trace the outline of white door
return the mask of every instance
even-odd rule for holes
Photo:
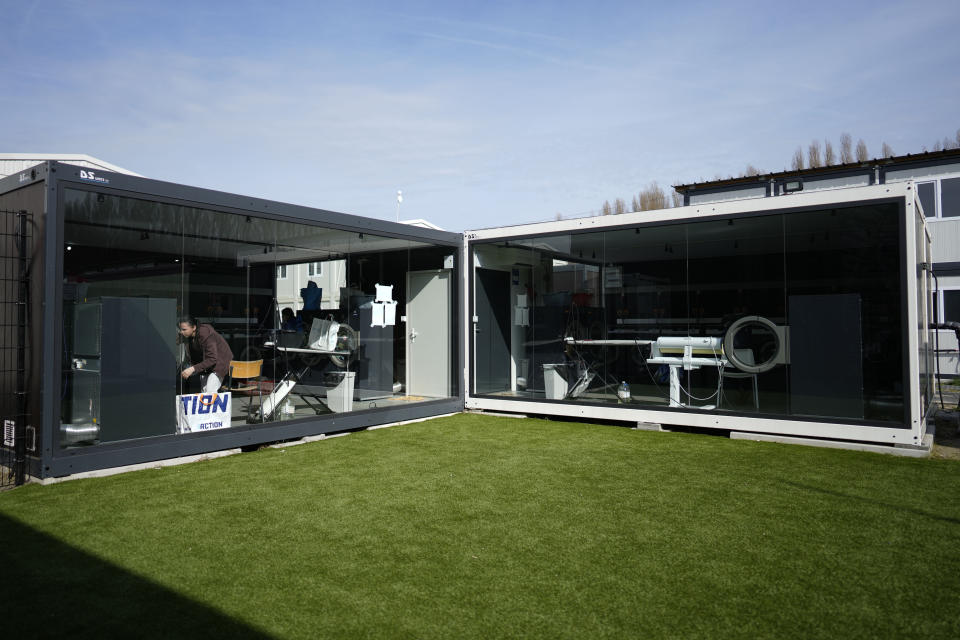
[[[407,276],[406,325],[406,394],[435,398],[451,396],[452,346],[452,271],[448,269],[409,272]]]

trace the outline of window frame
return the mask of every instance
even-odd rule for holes
[[[943,216],[942,189],[942,180],[960,179],[960,171],[953,172],[933,175],[923,177],[913,178],[914,182],[918,189],[923,184],[934,184],[934,206],[935,210],[932,212],[924,211],[924,215],[928,221],[935,221],[956,219],[960,219],[960,213],[952,216]],[[902,182],[902,180],[894,180],[889,183]]]
[[[936,180],[937,184],[936,191],[936,198],[937,212],[936,219],[960,219],[960,203],[958,203],[958,211],[957,215],[949,216],[943,216],[943,204],[942,199],[943,195],[942,188],[942,181],[955,179],[960,180],[960,173],[954,173],[940,176]]]
[[[960,284],[942,286],[937,293],[937,321],[941,323],[949,321],[946,317],[945,312],[946,292],[956,292],[960,293]],[[960,322],[960,317],[952,321]]]

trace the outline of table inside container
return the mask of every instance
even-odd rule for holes
[[[270,398],[271,406],[269,407],[271,412],[285,399],[288,394],[293,393],[302,399],[304,403],[318,415],[322,413],[319,407],[312,404],[308,398],[314,398],[318,403],[323,396],[316,392],[296,384],[305,374],[310,365],[306,365],[298,371],[292,371],[294,385],[284,385],[282,380],[276,387]],[[281,352],[308,355],[329,356],[334,355],[351,356],[351,350],[328,350],[279,346],[275,342],[269,341],[262,346]]]
[[[279,346],[272,342],[265,342],[263,346],[266,348],[274,349],[278,351],[304,354],[325,355],[350,355],[352,351],[346,350],[326,350],[305,348],[289,347]]]
[[[731,366],[729,362],[723,356],[715,358],[687,357],[676,357],[662,356],[649,358],[645,361],[651,364],[664,364],[669,366],[670,372],[670,407],[685,407],[707,409],[715,409],[717,405],[705,405],[701,406],[687,405],[680,402],[680,394],[679,371],[681,367],[687,370],[699,369],[703,366],[716,366],[722,376],[722,369]]]
[[[678,407],[687,406],[680,402],[680,394],[679,371],[681,367],[688,369],[698,369],[703,366],[716,366],[721,369],[730,367],[730,362],[721,356],[716,358],[682,357],[665,357],[649,358],[645,361],[651,364],[664,364],[670,367],[670,407]],[[584,346],[637,346],[654,344],[655,340],[643,339],[630,340],[626,339],[575,339],[571,337],[565,337],[563,343]],[[707,405],[696,408],[713,409],[716,405]]]

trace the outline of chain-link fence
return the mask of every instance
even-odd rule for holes
[[[0,298],[0,419],[2,423],[2,441],[0,445],[0,487],[24,484],[25,479],[28,413],[27,361],[29,346],[29,283],[32,222],[31,214],[26,211],[0,211]]]

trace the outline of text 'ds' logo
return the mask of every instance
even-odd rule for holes
[[[79,171],[81,179],[99,183],[103,183],[105,184],[109,183],[109,179],[96,175],[96,172],[88,170],[82,169]]]

